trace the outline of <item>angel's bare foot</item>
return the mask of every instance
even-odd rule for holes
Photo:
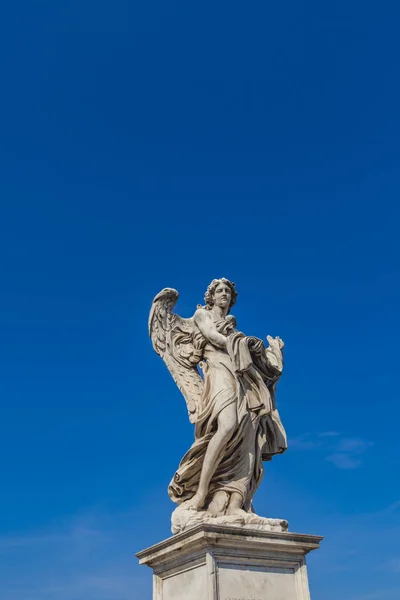
[[[236,507],[233,507],[229,506],[226,511],[226,515],[229,516],[248,517],[248,513],[244,510],[240,508]]]
[[[219,491],[214,494],[213,499],[209,506],[207,510],[210,513],[215,517],[223,515],[228,502],[229,497],[227,492],[223,491]]]
[[[187,508],[191,508],[195,510],[199,510],[204,506],[205,500],[205,494],[204,494],[199,491],[187,502]]]

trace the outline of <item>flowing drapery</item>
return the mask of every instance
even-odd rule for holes
[[[250,510],[253,496],[263,477],[263,460],[270,460],[273,455],[284,452],[287,447],[286,435],[275,404],[275,387],[281,371],[268,360],[263,342],[257,338],[244,336],[241,332],[233,331],[228,319],[215,322],[218,332],[228,334],[226,350],[217,348],[209,342],[205,345],[203,358],[204,388],[201,406],[195,429],[195,441],[183,458],[169,486],[169,494],[171,499],[179,504],[192,498],[197,491],[204,458],[208,444],[216,430],[219,415],[229,404],[235,404],[237,412],[238,424],[236,431],[221,452],[216,470],[209,485],[208,502],[217,491],[236,492],[242,494],[244,510]]]

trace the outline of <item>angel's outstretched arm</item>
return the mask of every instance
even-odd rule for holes
[[[211,317],[206,310],[202,309],[198,309],[194,316],[194,321],[196,325],[204,337],[211,343],[216,346],[220,348],[226,348],[227,340],[225,336],[218,332],[213,321]]]

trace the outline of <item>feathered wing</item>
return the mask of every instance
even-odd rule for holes
[[[201,400],[204,386],[203,381],[197,369],[197,365],[202,357],[205,340],[201,334],[194,325],[192,319],[183,319],[172,311],[178,299],[179,295],[175,289],[165,288],[154,298],[149,317],[149,334],[152,340],[154,350],[161,356],[168,368],[175,382],[185,398],[189,415],[190,422],[195,423],[201,408]]]

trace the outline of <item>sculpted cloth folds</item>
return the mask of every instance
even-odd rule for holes
[[[195,441],[183,458],[178,469],[169,486],[169,497],[178,504],[193,498],[198,488],[203,462],[207,447],[217,428],[218,417],[222,410],[231,404],[235,404],[238,424],[235,432],[217,461],[218,465],[210,483],[207,497],[209,501],[217,491],[238,492],[243,497],[243,509],[250,512],[254,494],[260,483],[263,475],[263,460],[270,460],[273,455],[283,453],[287,447],[286,434],[278,413],[275,402],[275,386],[281,373],[281,369],[266,350],[261,339],[249,337],[235,330],[233,317],[228,317],[214,322],[217,331],[227,337],[226,349],[220,348],[206,339],[203,349],[203,361],[200,365],[204,375],[204,387],[199,405],[195,428]]]

